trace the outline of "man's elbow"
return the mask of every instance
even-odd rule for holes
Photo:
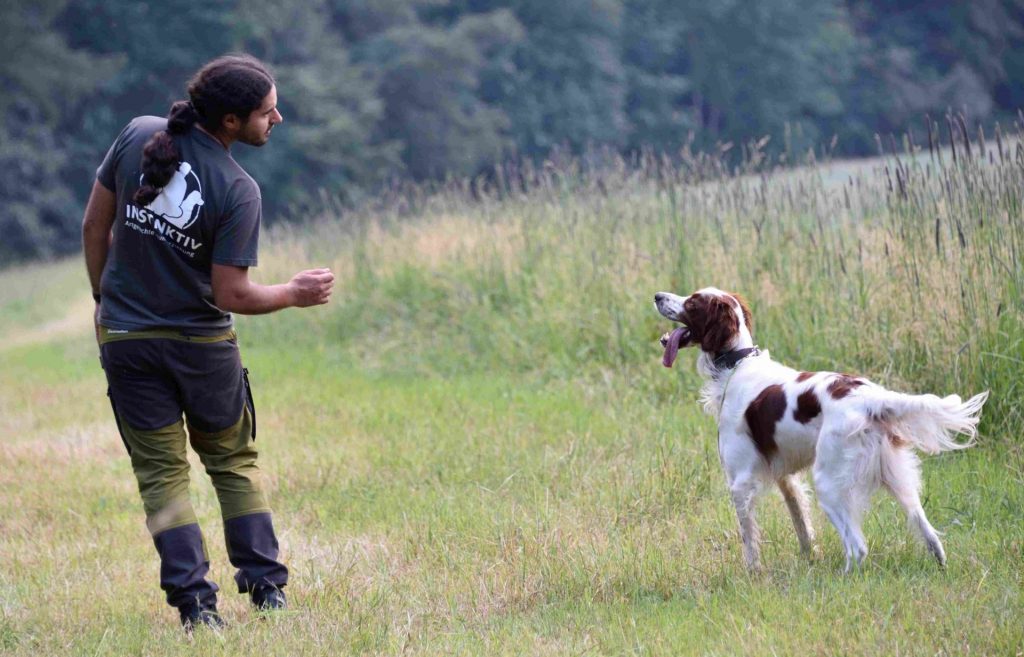
[[[222,311],[234,313],[244,313],[245,305],[245,300],[244,293],[238,290],[232,289],[214,289],[214,304]]]

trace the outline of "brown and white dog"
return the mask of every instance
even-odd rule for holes
[[[959,396],[911,395],[891,391],[860,377],[828,372],[800,372],[776,362],[753,344],[751,312],[738,296],[710,287],[685,297],[661,291],[655,295],[655,306],[664,317],[683,325],[663,336],[664,366],[671,367],[680,348],[699,345],[698,371],[706,380],[700,393],[705,412],[717,417],[719,453],[739,521],[745,559],[750,570],[759,569],[759,532],[754,513],[755,498],[773,482],[779,486],[793,521],[802,552],[812,552],[814,536],[800,472],[812,466],[818,502],[838,532],[846,550],[846,569],[861,563],[868,551],[860,523],[871,496],[880,486],[888,490],[905,510],[909,523],[941,565],[946,559],[942,543],[921,507],[919,463],[913,447],[929,454],[971,446],[987,391],[962,402]],[[955,434],[966,434],[968,442],[954,442]]]

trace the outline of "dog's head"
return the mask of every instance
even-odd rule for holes
[[[663,316],[683,325],[662,336],[661,343],[665,350],[663,363],[670,368],[680,348],[699,345],[701,350],[712,355],[728,351],[735,346],[744,329],[752,336],[752,320],[750,312],[746,305],[737,295],[713,288],[704,288],[685,298],[669,292],[660,292],[655,295],[655,306]]]

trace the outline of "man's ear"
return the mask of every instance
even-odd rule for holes
[[[230,133],[235,133],[242,127],[242,121],[236,114],[228,113],[222,119],[222,126],[224,130]]]

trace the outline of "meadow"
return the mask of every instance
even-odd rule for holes
[[[1024,151],[1010,135],[986,140],[952,120],[953,148],[892,142],[872,163],[814,162],[786,168],[751,142],[735,167],[724,154],[683,153],[673,161],[647,153],[628,161],[609,154],[505,169],[491,182],[454,181],[434,189],[399,188],[356,213],[324,204],[318,216],[264,233],[256,280],[275,283],[306,267],[332,266],[339,279],[329,307],[237,319],[242,354],[254,384],[263,467],[286,562],[291,566],[290,611],[260,619],[233,593],[214,491],[194,459],[193,498],[204,529],[228,629],[185,637],[157,585],[158,566],[128,461],[112,420],[91,327],[91,299],[79,259],[0,271],[0,653],[7,655],[465,654],[470,655],[1024,655],[1024,480],[1020,372],[1024,362]],[[944,539],[950,564],[941,570],[908,531],[897,505],[879,495],[864,525],[871,552],[861,570],[844,576],[842,547],[820,509],[813,512],[822,555],[803,559],[780,497],[770,494],[758,508],[764,536],[763,574],[747,574],[717,455],[714,423],[699,410],[692,351],[666,371],[657,338],[671,326],[652,309],[654,291],[688,292],[708,284],[743,294],[753,310],[755,342],[794,368],[857,372],[896,389],[944,394],[992,391],[975,448],[923,459],[924,507]]]

